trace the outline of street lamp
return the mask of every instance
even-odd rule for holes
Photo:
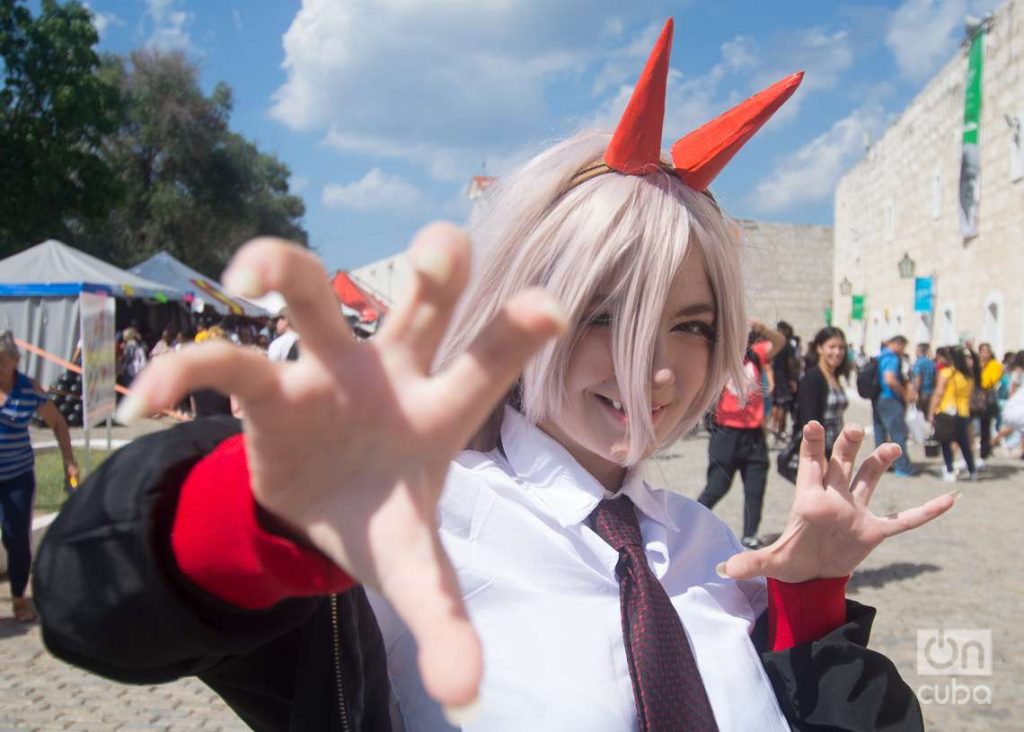
[[[842,296],[849,296],[852,292],[852,284],[846,276],[844,276],[839,285],[839,291]]]
[[[914,260],[910,258],[908,253],[905,253],[903,257],[898,264],[899,274],[902,279],[914,279],[916,264]]]

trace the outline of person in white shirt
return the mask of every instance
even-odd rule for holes
[[[298,341],[299,335],[291,326],[287,310],[282,310],[275,319],[275,330],[276,336],[268,347],[267,356],[272,362],[283,362],[289,360],[289,354]]]
[[[868,510],[873,489],[900,450],[882,444],[855,470],[864,430],[847,426],[826,462],[821,425],[805,426],[793,508],[782,538],[764,549],[745,553],[729,529],[698,503],[645,482],[642,461],[692,429],[731,378],[741,384],[747,334],[738,235],[707,189],[715,175],[794,90],[801,77],[791,76],[678,142],[663,160],[660,147],[671,23],[661,37],[615,135],[582,133],[545,151],[505,178],[471,231],[481,264],[470,278],[468,240],[449,226],[435,225],[419,233],[409,252],[415,274],[410,290],[373,341],[358,344],[343,322],[322,267],[308,251],[274,240],[253,241],[237,253],[224,277],[226,288],[248,298],[273,289],[283,293],[304,346],[297,362],[285,366],[224,344],[199,347],[152,364],[119,415],[124,419],[157,408],[196,383],[229,391],[243,403],[245,447],[230,470],[243,477],[275,542],[295,541],[287,569],[248,565],[235,582],[222,565],[208,575],[195,564],[223,562],[230,551],[174,550],[179,572],[212,596],[246,607],[244,593],[263,575],[286,571],[290,596],[324,594],[322,574],[303,593],[295,589],[301,547],[312,547],[370,589],[387,656],[398,724],[409,730],[772,730],[816,724],[825,728],[920,727],[917,701],[887,660],[864,648],[873,611],[841,602],[844,578],[885,538],[921,525],[953,506],[949,495],[883,519]],[[762,638],[765,607],[784,607],[787,595],[820,582],[839,589],[841,618],[809,635],[793,630],[793,643],[779,643],[779,611]],[[653,692],[643,653],[656,655],[661,641],[690,654],[682,685]],[[653,575],[660,601],[634,594]],[[674,679],[680,668],[664,663],[654,674]],[[664,722],[677,706],[686,711],[684,723]],[[232,522],[220,520],[208,540],[213,544]],[[181,509],[174,532],[186,525],[189,511]],[[662,624],[645,632],[645,612]],[[609,514],[635,525],[616,528]],[[244,656],[218,666],[246,666]],[[210,501],[213,482],[197,493]]]

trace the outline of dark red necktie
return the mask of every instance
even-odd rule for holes
[[[647,563],[638,522],[632,502],[627,496],[603,500],[590,516],[596,533],[620,554],[616,569],[620,589],[620,602],[623,634],[641,732],[708,732],[718,730],[707,695],[681,621],[667,594]]]

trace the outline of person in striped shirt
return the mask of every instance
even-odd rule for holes
[[[37,615],[25,595],[31,564],[31,536],[32,508],[35,490],[34,455],[27,428],[33,413],[37,412],[55,434],[64,462],[66,478],[76,484],[79,472],[73,455],[68,427],[62,415],[35,381],[17,370],[20,353],[12,332],[0,333],[0,460],[0,531],[8,559],[8,573],[11,586],[12,608],[15,619],[20,622],[33,622]]]

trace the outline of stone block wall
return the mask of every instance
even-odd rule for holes
[[[832,300],[833,251],[832,228],[824,226],[810,226],[749,220],[738,220],[742,236],[742,257],[747,293],[748,314],[772,326],[780,319],[789,322],[806,344],[825,323],[825,313]]]

